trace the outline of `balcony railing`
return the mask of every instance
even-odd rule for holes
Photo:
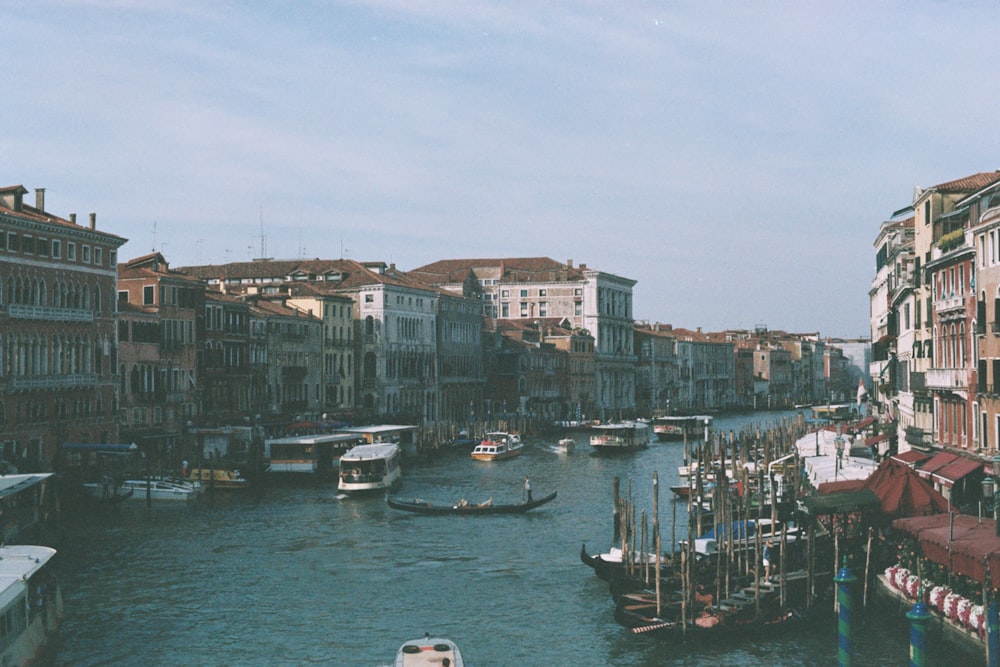
[[[92,322],[94,318],[93,311],[85,309],[39,306],[16,304],[8,305],[8,314],[11,319],[26,319],[69,322]]]
[[[10,377],[8,381],[10,389],[14,391],[36,389],[53,389],[96,386],[98,382],[98,374],[77,374],[71,375],[36,376],[26,377]]]
[[[940,313],[963,309],[965,305],[965,297],[960,295],[958,296],[952,296],[938,299],[934,301],[934,307],[937,312]]]
[[[935,390],[952,390],[957,389],[964,390],[968,390],[968,375],[966,369],[929,369],[926,374],[926,384],[928,389]]]

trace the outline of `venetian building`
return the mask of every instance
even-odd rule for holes
[[[922,297],[927,305],[922,330],[916,337],[923,345],[927,396],[922,400],[931,402],[933,439],[936,446],[964,450],[975,449],[978,442],[978,420],[973,419],[977,386],[974,337],[977,302],[974,285],[973,262],[975,251],[969,229],[977,207],[969,198],[974,193],[1000,181],[1000,172],[987,172],[944,183],[919,193],[914,202],[915,220],[915,247],[919,260],[921,249],[925,249],[923,271]],[[915,411],[923,406],[915,393]]]
[[[632,290],[637,281],[569,262],[561,263],[546,257],[527,258],[456,259],[442,260],[411,270],[410,274],[427,283],[480,301],[484,317],[506,320],[543,320],[549,317],[567,321],[571,327],[583,329],[593,337],[595,346],[594,417],[607,419],[634,416],[636,411],[636,393]]]
[[[1000,181],[973,194],[966,203],[973,207],[969,231],[975,251],[974,286],[976,301],[976,311],[974,328],[977,372],[975,418],[978,429],[978,449],[986,456],[995,455],[1000,449]]]
[[[870,406],[883,421],[897,423],[896,441],[901,452],[913,446],[929,445],[930,432],[919,425],[915,413],[914,388],[918,394],[923,391],[923,374],[917,371],[914,360],[922,357],[923,348],[915,339],[915,327],[919,326],[916,311],[915,292],[917,279],[914,246],[914,215],[911,206],[895,211],[882,225],[874,243],[876,259],[876,273],[869,291],[870,309],[870,330],[872,338],[872,357],[868,370],[873,385],[868,390]]]
[[[117,317],[116,304],[117,252],[127,239],[97,229],[96,214],[90,213],[88,226],[77,225],[75,213],[63,219],[45,210],[45,189],[36,189],[34,206],[25,201],[28,190],[20,185],[0,189],[0,457],[26,468],[49,469],[62,443],[118,443],[116,390],[117,386]]]
[[[203,315],[204,287],[201,281],[171,269],[163,254],[156,252],[118,265],[119,355],[120,429],[123,440],[141,445],[143,451],[156,457],[169,457],[182,447],[188,425],[197,420],[199,397],[198,361],[199,357],[198,322]]]

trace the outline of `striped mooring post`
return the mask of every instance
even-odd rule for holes
[[[987,609],[987,636],[989,660],[988,663],[989,667],[1000,667],[1000,614],[998,610],[996,601],[991,601]]]
[[[905,615],[911,621],[910,642],[910,667],[927,667],[926,645],[927,625],[932,616],[923,601],[923,590],[922,585],[918,591],[918,597],[912,609]]]
[[[852,663],[853,649],[851,638],[852,609],[851,586],[857,579],[850,571],[847,566],[847,560],[845,555],[842,568],[838,572],[834,579],[837,586],[838,614],[838,666],[843,667],[850,667]]]

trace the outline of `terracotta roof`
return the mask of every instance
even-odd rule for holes
[[[992,172],[984,172],[978,173],[955,180],[936,185],[929,189],[935,190],[940,193],[959,193],[972,192],[988,186],[1000,181],[1000,171],[994,171]]]
[[[458,259],[442,260],[413,269],[409,272],[436,284],[462,282],[468,275],[470,271],[474,273],[487,273],[486,269],[500,272],[500,280],[507,282],[540,282],[560,280],[583,280],[582,268],[558,262],[548,257],[533,257],[531,258],[500,258]]]
[[[10,216],[34,222],[49,224],[76,230],[93,232],[109,238],[119,240],[122,246],[128,239],[99,229],[90,229],[89,227],[73,223],[68,220],[38,209],[22,201],[21,209],[17,211],[8,208],[0,202],[0,212],[5,213]],[[0,187],[0,194],[21,192],[22,196],[29,191],[21,185]]]

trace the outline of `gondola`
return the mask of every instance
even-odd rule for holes
[[[490,500],[477,504],[461,501],[451,504],[437,504],[418,499],[410,500],[404,500],[387,496],[387,502],[389,506],[395,509],[428,515],[475,515],[514,514],[523,513],[552,501],[557,496],[554,490],[551,494],[531,501],[514,504],[497,504]]]

